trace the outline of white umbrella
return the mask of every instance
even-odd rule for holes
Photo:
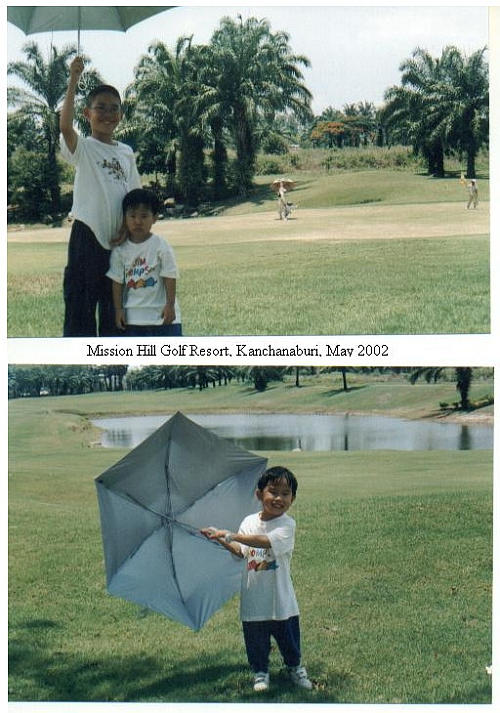
[[[287,179],[281,178],[283,179],[277,179],[272,182],[271,187],[274,191],[278,192],[280,185],[284,185],[283,186],[286,191],[294,190],[293,189],[296,185],[294,181]]]

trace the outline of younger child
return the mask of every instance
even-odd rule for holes
[[[256,495],[262,506],[260,512],[247,516],[241,524],[237,534],[215,528],[205,528],[201,532],[210,539],[215,539],[234,555],[246,559],[246,566],[242,574],[240,609],[248,661],[254,673],[254,691],[264,691],[269,688],[269,660],[271,636],[275,639],[292,680],[296,685],[311,690],[312,685],[301,662],[299,610],[290,575],[290,566],[294,545],[295,521],[286,514],[295,499],[297,490],[297,479],[288,469],[279,466],[268,469],[260,478],[257,486]]]
[[[118,238],[112,242],[110,266],[107,275],[112,281],[112,291],[116,326],[126,336],[181,336],[182,332],[180,311],[176,296],[176,283],[178,272],[174,253],[171,247],[165,240],[150,232],[159,212],[159,201],[153,193],[144,189],[135,189],[126,195],[122,203],[124,224]]]

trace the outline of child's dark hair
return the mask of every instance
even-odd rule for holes
[[[110,85],[105,84],[101,84],[91,89],[86,98],[86,105],[89,109],[93,101],[98,94],[108,93],[112,94],[117,97],[121,106],[121,99],[120,94],[116,88]]]
[[[298,483],[294,474],[286,468],[281,466],[276,466],[266,470],[260,478],[257,485],[258,490],[262,491],[269,483],[276,482],[284,479],[291,489],[293,498],[295,497],[298,489]]]
[[[146,189],[139,188],[133,190],[126,194],[122,202],[123,213],[125,214],[128,209],[136,207],[140,205],[145,206],[150,209],[155,216],[160,210],[160,202],[157,196],[153,192]]]

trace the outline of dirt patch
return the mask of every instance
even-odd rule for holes
[[[157,221],[154,229],[158,234],[168,238],[173,245],[187,245],[202,242],[206,244],[270,241],[314,241],[325,240],[336,241],[426,238],[454,236],[471,236],[489,233],[489,204],[483,202],[479,209],[467,211],[462,203],[438,203],[432,204],[351,206],[328,209],[297,209],[289,221],[280,221],[273,211],[234,216],[229,216]],[[55,243],[68,241],[70,229],[68,225],[58,228],[24,229],[12,226],[8,229],[8,242],[22,243],[41,242]]]

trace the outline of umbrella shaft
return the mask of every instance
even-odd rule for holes
[[[81,8],[79,5],[77,11],[78,17],[77,38],[77,54],[79,57],[80,53],[80,40],[81,20]]]

